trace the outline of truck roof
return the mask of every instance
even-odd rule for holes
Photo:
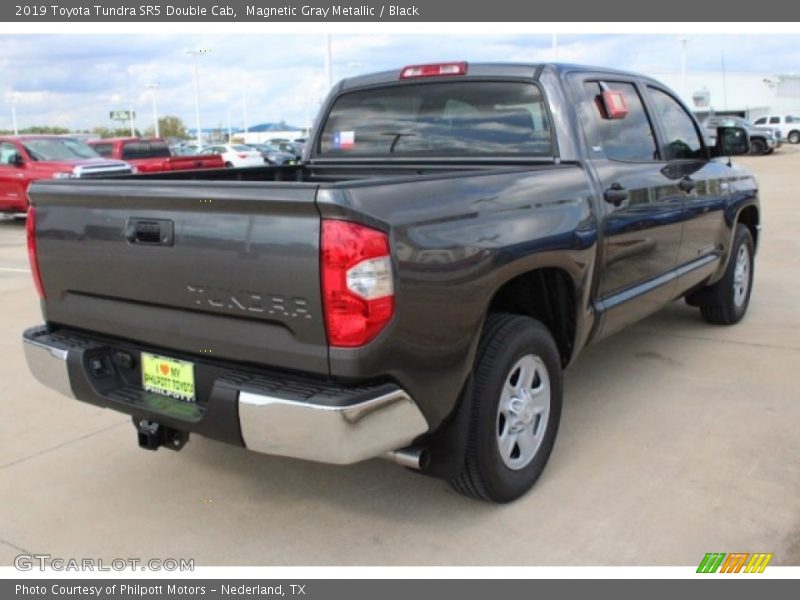
[[[467,73],[464,77],[485,77],[489,76],[510,77],[534,77],[539,70],[546,69],[557,74],[566,73],[572,71],[596,71],[640,78],[653,81],[653,79],[638,73],[600,66],[595,66],[566,63],[501,63],[469,63]],[[334,89],[338,92],[360,87],[400,81],[411,83],[419,81],[420,79],[430,81],[436,77],[414,78],[400,80],[400,74],[404,67],[397,69],[366,74],[341,80]],[[459,61],[444,61],[436,64],[452,64]],[[448,80],[450,76],[443,76],[441,80]]]

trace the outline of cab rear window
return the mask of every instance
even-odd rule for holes
[[[518,82],[462,82],[451,82],[409,84],[352,92],[338,98],[330,112],[319,140],[318,153],[323,156],[381,157],[386,156],[441,156],[552,157],[551,129],[541,92],[535,84]]]

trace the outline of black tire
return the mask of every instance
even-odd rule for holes
[[[227,161],[224,164],[225,168],[232,168],[233,166],[233,164],[231,162]]]
[[[711,324],[730,325],[737,323],[743,318],[748,308],[753,285],[754,273],[754,242],[750,231],[745,225],[738,223],[736,229],[730,256],[724,275],[717,283],[709,287],[702,289],[687,300],[691,303],[699,307],[703,318]],[[748,271],[748,278],[745,291],[741,301],[737,303],[736,282],[737,260],[742,246],[747,253]]]
[[[800,131],[796,130],[792,130],[794,131],[790,131],[787,137],[788,142],[792,144],[796,144],[800,143]]]
[[[450,484],[460,493],[481,500],[502,503],[513,501],[521,496],[531,488],[543,472],[554,445],[560,420],[563,388],[560,356],[555,341],[545,326],[531,318],[512,314],[501,313],[489,315],[484,327],[473,372],[474,382],[471,403],[471,412],[466,459],[461,472]],[[541,439],[529,462],[519,468],[509,468],[501,455],[498,440],[499,405],[503,387],[513,374],[512,370],[518,362],[531,355],[539,359],[549,380],[550,402]],[[539,422],[534,420],[533,432]]]
[[[761,155],[766,153],[767,149],[767,144],[763,139],[759,138],[752,138],[750,141],[750,155]]]

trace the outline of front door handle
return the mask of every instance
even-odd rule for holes
[[[686,193],[690,193],[696,188],[697,182],[690,178],[691,177],[686,176],[679,181],[678,186],[680,190]]]
[[[629,198],[629,192],[620,183],[613,183],[604,193],[604,199],[605,201],[618,207]]]

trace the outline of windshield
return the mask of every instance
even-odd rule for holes
[[[440,156],[444,154],[458,156],[515,156],[544,157],[552,155],[550,125],[541,92],[532,83],[512,82],[459,82],[407,84],[348,93],[337,99],[328,117],[319,142],[318,153],[328,156]]]
[[[99,154],[86,144],[70,138],[42,138],[25,140],[22,144],[32,160],[37,161],[52,161],[100,158]]]

